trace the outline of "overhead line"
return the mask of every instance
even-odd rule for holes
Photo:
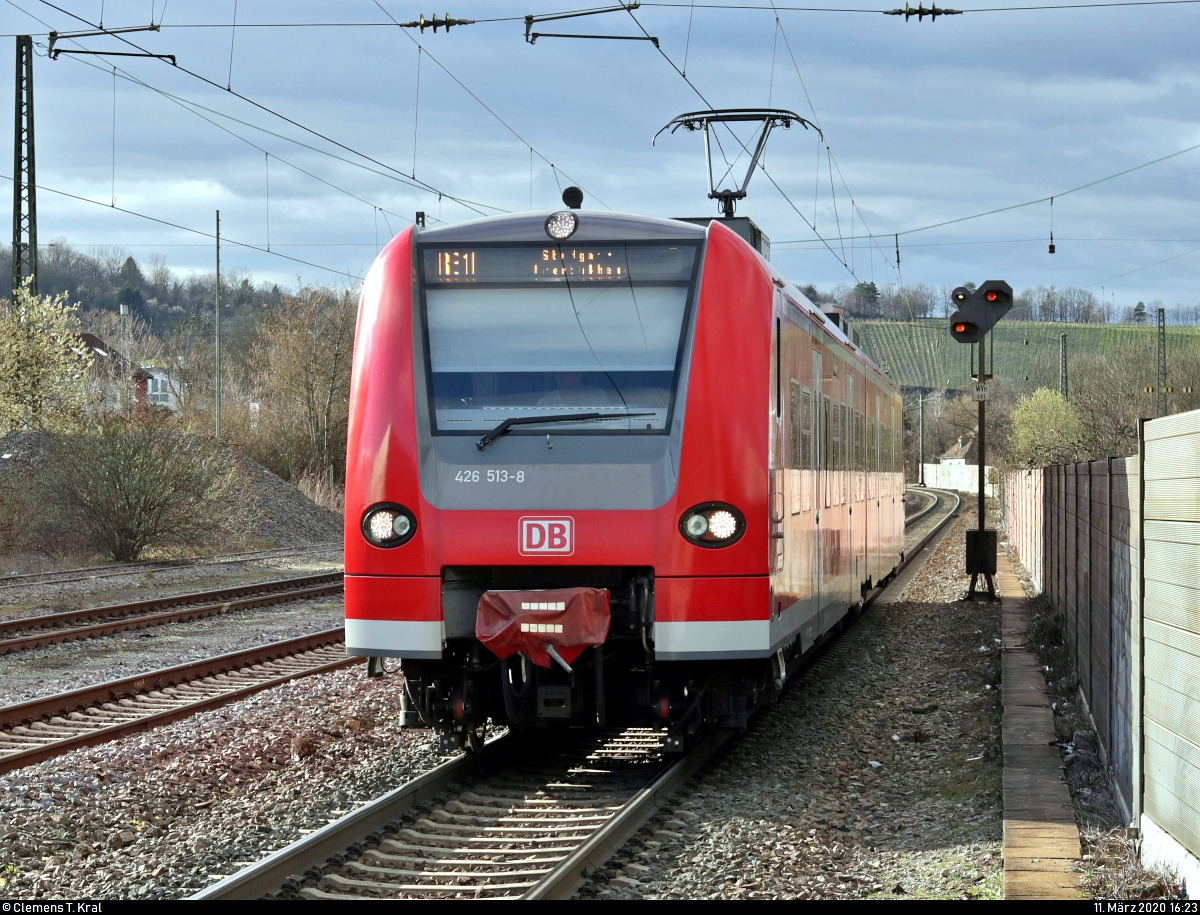
[[[1003,207],[963,217],[940,222],[891,234],[907,235],[988,216],[1050,201],[1094,186],[1195,150],[1200,148],[1200,143],[1188,147],[1121,171],[1086,183],[1070,189],[1021,203]]]
[[[423,189],[455,202],[481,216],[487,216],[478,207],[505,212],[502,208],[457,197],[373,157],[305,125],[290,117],[250,98],[229,87],[224,87],[202,75],[178,64],[172,64],[176,69],[221,91],[234,96],[249,104],[329,143],[401,176]],[[99,28],[96,24],[47,0],[38,1],[93,28]],[[112,34],[116,38],[131,47],[148,54],[152,52],[118,34]]]
[[[964,14],[975,12],[998,12],[1125,7],[1197,4],[1200,0],[1114,0],[1114,2],[1065,4],[1055,4],[967,9],[960,11]],[[697,3],[695,8],[723,10],[746,11],[826,12],[847,13],[886,14],[893,11],[886,9],[826,7],[774,6],[709,3],[705,4]],[[643,7],[689,8],[691,4],[679,2],[642,2]]]
[[[920,243],[907,244],[906,248],[956,246],[1020,243],[1045,243],[1045,236],[1027,238],[993,239]],[[1111,238],[1089,237],[1064,237],[1057,239],[1064,242],[1150,243],[1194,242],[1200,239],[1154,238]],[[778,247],[782,245],[806,245],[814,243],[813,239],[772,241],[772,247]],[[861,236],[847,236],[847,240],[873,240],[884,236],[863,235]],[[866,250],[873,245],[860,246]]]
[[[850,274],[857,279],[854,273],[828,242],[821,236],[760,162],[758,167],[805,224],[813,231],[829,251]],[[712,109],[712,104],[696,86],[680,69],[657,43],[653,46],[658,52],[708,107]],[[627,12],[644,35],[650,35],[634,14],[633,10],[627,8]],[[749,152],[744,144],[731,129],[730,134],[738,141],[744,151]]]
[[[1089,288],[1107,283],[1114,279],[1121,278],[1140,271],[1154,267],[1193,253],[1200,251],[1200,246],[1180,253],[1107,278],[1087,285],[1081,288]]]
[[[118,206],[39,184],[38,190],[98,206],[108,210],[114,210],[172,228],[215,240],[215,234],[183,225]],[[238,241],[222,236],[223,243],[252,250],[343,276],[361,281],[362,276],[294,257],[248,243]],[[0,174],[2,180],[13,180],[11,176]]]
[[[119,68],[115,68],[122,79],[147,89],[167,99],[220,130],[301,173],[368,206],[382,210],[383,208],[275,154],[213,120],[195,109],[206,111],[218,117],[224,117],[283,140],[296,143],[302,147],[353,166],[363,168],[373,174],[393,178],[375,170],[307,144],[300,143],[284,136],[214,110],[160,89]],[[107,71],[94,64],[81,60],[80,63],[102,72]],[[386,211],[412,224],[412,219],[396,212]]]
[[[468,87],[425,47],[421,43],[417,38],[402,28],[402,33],[422,51],[445,73],[466,92],[525,146],[540,158],[554,170],[557,170],[555,165],[522,136],[495,111]],[[382,4],[379,0],[372,0],[375,4],[398,28],[400,24]],[[562,172],[570,181],[592,196],[607,209],[612,209],[597,196],[581,186],[570,176]]]

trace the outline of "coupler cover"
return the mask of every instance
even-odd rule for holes
[[[516,653],[524,654],[537,666],[549,668],[552,661],[544,646],[550,643],[566,663],[570,664],[589,646],[602,644],[606,639],[610,623],[610,594],[607,589],[587,588],[568,588],[536,591],[487,591],[481,597],[477,608],[476,637],[499,658],[506,658]]]

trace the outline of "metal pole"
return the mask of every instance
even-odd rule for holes
[[[1067,337],[1065,333],[1060,335],[1060,394],[1065,400],[1069,398],[1068,373],[1067,352]]]
[[[1168,415],[1167,394],[1166,341],[1165,332],[1165,309],[1160,307],[1157,311],[1158,341],[1157,360],[1156,407],[1156,418]]]
[[[215,306],[215,438],[219,443],[221,436],[221,314],[220,310],[221,300],[220,253],[220,217],[218,209],[216,215],[216,271],[214,308]]]
[[[919,485],[925,486],[924,461],[924,401],[923,392],[919,396]]]
[[[978,529],[981,533],[986,529],[985,502],[986,459],[985,444],[985,421],[986,401],[981,399],[978,404],[978,460],[979,464],[978,477]],[[986,371],[984,342],[981,340],[979,352],[979,383],[986,383]]]

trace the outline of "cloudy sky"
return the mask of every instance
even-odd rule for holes
[[[1088,286],[1121,309],[1137,302],[1200,303],[1200,148],[1070,194],[1069,190],[1200,143],[1200,3],[985,12],[977,2],[962,15],[921,22],[869,12],[800,10],[753,1],[644,3],[634,17],[621,12],[542,24],[540,31],[656,36],[663,53],[646,41],[524,40],[522,16],[576,8],[547,0],[452,0],[452,16],[490,21],[425,35],[392,25],[435,12],[413,0],[291,1],[159,0],[3,0],[0,33],[34,33],[40,240],[123,247],[142,260],[157,251],[177,270],[212,270],[212,240],[112,209],[107,204],[208,233],[220,209],[223,237],[274,251],[223,248],[223,264],[243,266],[261,278],[351,281],[365,272],[380,245],[420,210],[449,224],[493,212],[558,207],[560,185],[580,184],[591,207],[667,216],[710,216],[701,137],[683,132],[650,140],[674,115],[706,106],[727,107],[774,106],[790,109],[821,125],[833,162],[814,130],[777,130],[738,214],[751,216],[772,239],[774,262],[795,281],[826,287],[863,280],[940,285],[1002,277],[1018,289],[1039,284]],[[47,33],[87,29],[102,17],[108,29],[161,21],[162,31],[127,34],[140,48],[176,56],[179,67],[151,58],[46,55]],[[1054,195],[1055,256],[1047,253],[1052,208],[1045,202],[935,228],[926,227]],[[114,37],[59,39],[58,47],[134,51]],[[727,135],[723,144],[731,162],[742,149]],[[896,276],[894,233],[900,233],[901,277]],[[51,193],[51,188],[105,204],[100,206]],[[12,66],[0,67],[11,100]]]

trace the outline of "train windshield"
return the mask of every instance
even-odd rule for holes
[[[594,413],[604,414],[575,425],[556,422],[555,431],[663,431],[668,428],[679,375],[685,317],[697,269],[697,244],[607,244],[424,249],[422,259],[429,374],[435,432],[490,430],[508,418]],[[514,430],[514,435],[546,428],[531,423]]]

